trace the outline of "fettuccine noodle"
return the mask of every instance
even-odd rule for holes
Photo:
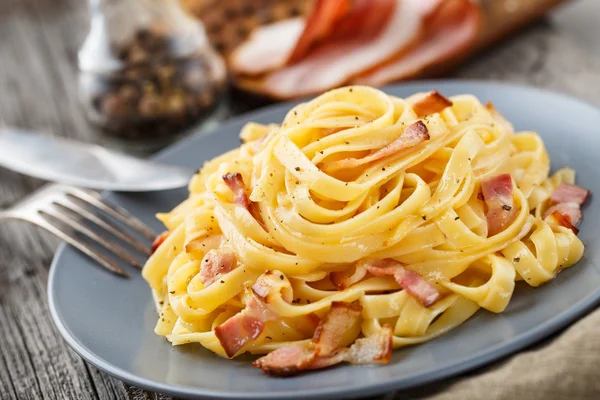
[[[155,331],[175,345],[195,342],[224,357],[228,355],[215,331],[218,326],[246,310],[253,293],[252,287],[268,272],[277,276],[277,288],[272,285],[265,305],[278,317],[267,320],[262,331],[235,351],[235,355],[246,352],[262,354],[293,344],[311,348],[314,329],[307,316],[323,318],[335,301],[361,305],[361,326],[350,340],[373,335],[390,325],[394,348],[428,341],[463,323],[480,308],[499,314],[507,307],[518,280],[535,287],[554,278],[559,271],[578,262],[585,248],[575,232],[547,213],[552,193],[563,183],[574,184],[575,172],[565,167],[549,178],[550,162],[542,140],[535,132],[514,132],[512,127],[492,106],[484,106],[472,95],[450,97],[451,105],[439,111],[420,116],[412,107],[427,95],[422,93],[403,100],[370,87],[355,86],[333,90],[290,110],[281,125],[249,123],[241,132],[242,146],[207,162],[189,184],[189,198],[169,213],[157,215],[170,232],[146,264],[143,273],[157,300],[159,316]],[[391,275],[365,272],[347,287],[336,286],[335,276],[348,278],[369,262],[385,260],[417,274],[440,295],[433,304],[424,304]],[[512,206],[502,205],[513,213],[509,223],[498,233],[490,234],[487,200],[481,195],[482,182],[505,173],[512,177]],[[429,139],[379,158],[372,155],[389,145],[419,120],[425,126]],[[203,262],[211,250],[232,253],[234,267],[207,285]],[[230,173],[243,179],[250,206],[245,207],[223,178]]]

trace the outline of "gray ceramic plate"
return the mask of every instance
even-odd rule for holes
[[[535,290],[520,283],[506,312],[497,315],[482,310],[466,323],[442,337],[422,345],[396,350],[389,365],[380,367],[363,367],[345,366],[286,379],[269,378],[251,366],[248,359],[225,360],[195,345],[174,347],[153,333],[156,318],[149,289],[140,276],[127,280],[118,278],[96,266],[84,256],[67,246],[62,246],[56,255],[49,278],[49,303],[54,320],[65,339],[84,359],[110,374],[139,387],[183,397],[231,399],[258,399],[345,398],[366,396],[419,385],[474,369],[525,347],[565,327],[597,305],[600,299],[600,258],[597,229],[600,224],[600,212],[597,201],[593,200],[584,208],[584,221],[580,235],[586,245],[585,256],[579,263],[563,272],[553,281]],[[597,156],[600,145],[600,111],[575,99],[537,89],[485,82],[438,81],[406,84],[388,88],[387,92],[401,97],[435,88],[447,95],[471,93],[483,100],[491,100],[520,130],[539,130],[548,148],[554,169],[568,164],[577,170],[579,183],[600,194],[600,164]],[[158,157],[159,161],[199,168],[203,161],[238,145],[238,132],[246,121],[280,122],[290,105],[279,105],[229,121],[213,132],[192,137],[172,147]],[[152,218],[156,211],[169,209],[185,198],[186,190],[178,190],[153,194],[111,195],[113,199],[159,231],[162,227]]]

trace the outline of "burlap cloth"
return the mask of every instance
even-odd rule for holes
[[[386,396],[380,400],[420,399],[437,400],[510,400],[514,399],[543,400],[600,399],[600,308],[591,313],[554,337],[486,368],[477,370],[469,374],[408,391]]]

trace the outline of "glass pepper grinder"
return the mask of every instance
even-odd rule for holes
[[[177,0],[90,0],[91,20],[90,31],[79,52],[79,83],[80,97],[88,119],[109,137],[123,139],[137,146],[141,143],[166,143],[190,126],[213,119],[223,100],[226,82],[226,69],[222,59],[209,44],[202,24],[184,11]]]

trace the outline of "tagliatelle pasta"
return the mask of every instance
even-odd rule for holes
[[[155,332],[177,345],[195,342],[220,355],[232,357],[245,352],[260,354],[271,353],[254,364],[269,373],[288,374],[330,366],[339,362],[364,363],[388,362],[390,349],[428,341],[463,323],[481,307],[496,314],[505,310],[519,280],[535,287],[555,277],[559,271],[579,261],[585,248],[576,233],[587,191],[575,185],[575,172],[565,167],[549,177],[550,163],[543,142],[536,132],[514,132],[512,126],[489,104],[485,107],[474,96],[462,95],[446,99],[437,92],[416,94],[404,100],[370,87],[354,86],[333,90],[291,109],[280,125],[247,124],[241,132],[242,146],[207,162],[189,184],[190,197],[170,213],[157,215],[169,231],[142,271],[157,300],[159,317]]]

